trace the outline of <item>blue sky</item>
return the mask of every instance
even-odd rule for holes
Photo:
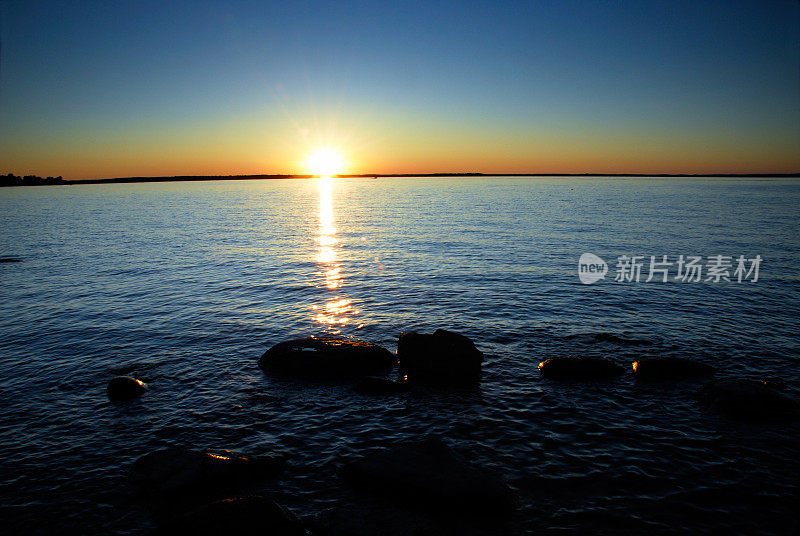
[[[352,172],[482,171],[487,172],[731,172],[800,170],[800,12],[799,2],[548,2],[500,3],[194,2],[7,2],[2,3],[2,51],[0,55],[0,170],[81,177],[168,174],[303,172],[303,158],[319,144],[338,148]]]

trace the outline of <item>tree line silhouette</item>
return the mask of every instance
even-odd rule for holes
[[[33,175],[18,176],[11,173],[4,175],[0,175],[0,187],[9,186],[24,186],[41,185],[66,184],[62,176],[55,177],[49,176],[44,178],[39,176]]]

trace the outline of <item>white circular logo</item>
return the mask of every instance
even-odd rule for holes
[[[580,256],[578,267],[578,273],[580,280],[583,284],[591,284],[605,277],[605,275],[608,271],[608,265],[603,259],[591,253],[585,253]]]

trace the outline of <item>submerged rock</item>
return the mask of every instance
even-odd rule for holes
[[[107,395],[110,400],[117,402],[127,401],[142,395],[146,390],[146,384],[139,380],[129,376],[117,376],[109,381],[107,387]]]
[[[442,329],[438,329],[432,334],[422,334],[414,332],[404,333],[399,337],[397,354],[402,368],[406,370],[410,380],[429,380],[449,382],[477,381],[480,376],[483,355],[475,346],[472,340],[463,335]]]
[[[711,382],[699,391],[699,399],[713,410],[730,417],[745,420],[766,422],[773,421],[788,421],[800,419],[800,404],[762,381],[742,379],[725,379]]]
[[[309,337],[278,343],[263,354],[259,361],[259,366],[262,370],[275,372],[297,377],[325,379],[372,375],[388,371],[394,363],[394,356],[386,349],[364,341],[332,337]]]
[[[620,375],[624,372],[624,368],[608,360],[600,358],[568,357],[562,357],[549,359],[539,363],[538,367],[542,375],[550,379],[563,380],[598,380],[614,378]]]
[[[130,474],[131,482],[143,492],[158,497],[173,495],[198,493],[231,487],[264,478],[276,476],[282,472],[285,466],[284,456],[276,454],[256,457],[245,457],[227,450],[215,451],[208,450],[204,451],[194,450],[181,447],[169,447],[148,453],[135,461]]]
[[[354,392],[367,395],[385,395],[403,393],[410,391],[408,383],[390,380],[385,378],[371,376],[364,378],[351,388]]]
[[[517,503],[515,494],[501,478],[493,473],[463,459],[455,453],[442,441],[436,438],[428,438],[420,440],[405,441],[386,449],[345,464],[341,471],[342,477],[355,486],[403,502],[438,510],[455,510],[468,515],[482,515],[496,513],[513,509]]]
[[[638,379],[652,381],[682,380],[706,377],[714,374],[714,368],[707,364],[684,358],[670,357],[664,357],[660,358],[644,358],[633,363],[632,367],[635,375]]]
[[[190,534],[194,536],[250,535],[291,536],[304,536],[305,530],[302,523],[292,512],[271,500],[260,496],[250,496],[225,499],[200,506],[162,521],[156,534]]]

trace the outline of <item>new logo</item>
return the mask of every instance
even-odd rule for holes
[[[605,275],[608,271],[608,265],[603,259],[591,253],[583,253],[579,260],[578,273],[580,280],[583,284],[591,284],[605,277]]]

